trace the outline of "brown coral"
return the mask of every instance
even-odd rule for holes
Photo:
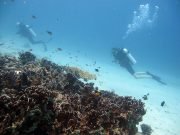
[[[132,97],[122,97],[117,95],[112,92],[104,91],[99,91],[93,87],[93,83],[84,83],[78,80],[76,76],[70,73],[65,73],[64,68],[44,59],[44,60],[29,62],[24,65],[20,64],[18,68],[16,64],[20,62],[14,58],[14,62],[7,57],[3,57],[3,61],[5,60],[3,67],[8,66],[8,61],[15,67],[14,69],[4,68],[0,71],[0,134],[5,135],[5,134],[12,135],[32,134],[37,135],[41,134],[46,135],[78,134],[85,135],[92,134],[107,135],[107,134],[114,135],[135,135],[137,131],[136,125],[142,120],[142,116],[145,114],[144,105],[140,100],[133,99]],[[17,74],[17,70],[22,72]]]

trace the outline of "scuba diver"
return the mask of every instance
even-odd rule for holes
[[[137,79],[142,78],[153,78],[151,79],[155,80],[160,83],[166,85],[166,83],[161,80],[161,78],[156,75],[153,74],[149,72],[135,72],[135,71],[132,66],[135,64],[136,64],[136,60],[135,59],[129,51],[125,48],[113,48],[112,51],[112,53],[115,59],[120,65],[121,66],[125,68],[126,68],[127,71]]]
[[[26,38],[27,40],[28,38],[28,41],[32,44],[42,44],[44,46],[44,50],[47,51],[47,47],[44,41],[39,40],[35,40],[35,39],[37,35],[32,28],[28,25],[26,25],[20,22],[17,22],[18,30],[17,34],[18,34]]]

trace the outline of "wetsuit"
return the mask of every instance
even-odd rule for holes
[[[127,58],[127,54],[122,50],[124,49],[113,49],[113,55],[118,62],[122,67],[126,68],[129,73],[133,75],[134,75],[135,72],[133,68],[132,69],[132,65],[128,57]]]
[[[36,37],[31,33],[30,29],[24,24],[22,23],[19,24],[19,29],[17,33],[18,34],[28,39],[28,41],[32,44],[42,44],[44,46],[45,52],[47,49],[45,42],[41,40],[37,40],[33,39]]]

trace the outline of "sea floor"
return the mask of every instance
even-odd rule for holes
[[[7,37],[0,39],[0,53],[9,54],[17,56],[19,51],[30,51],[38,57],[45,57],[50,60],[56,63],[61,65],[65,65],[76,66],[82,69],[90,72],[96,74],[98,80],[93,80],[90,82],[94,82],[96,86],[100,89],[113,91],[118,94],[122,96],[131,96],[144,101],[147,112],[143,118],[143,120],[138,126],[140,131],[140,124],[144,123],[150,125],[153,130],[152,135],[179,135],[180,131],[179,124],[180,126],[180,108],[179,104],[180,100],[180,84],[172,82],[178,82],[177,78],[163,74],[162,75],[168,78],[168,85],[163,85],[153,80],[147,79],[136,79],[129,75],[127,71],[119,66],[118,64],[114,63],[109,59],[105,61],[99,57],[91,56],[87,53],[76,46],[68,45],[70,44],[65,44],[58,47],[57,45],[52,43],[48,45],[48,51],[45,52],[41,45],[32,45],[25,40],[23,40],[18,37]],[[145,94],[149,93],[148,100],[143,100],[142,98]],[[165,101],[165,104],[162,108],[161,103],[163,101]],[[99,69],[98,73],[95,69]],[[57,48],[62,47],[61,50]],[[161,73],[158,74],[161,75]]]

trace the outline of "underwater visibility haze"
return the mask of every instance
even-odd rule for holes
[[[180,113],[179,103],[180,99],[180,34],[180,0],[83,0],[0,0],[0,113],[0,134],[44,134],[48,135],[73,134],[79,134],[86,135],[90,134],[115,135],[179,135]]]

